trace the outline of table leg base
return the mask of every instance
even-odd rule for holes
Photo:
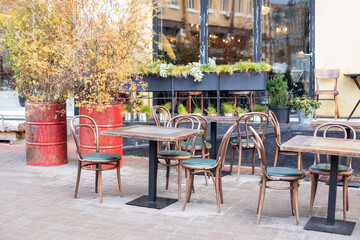
[[[306,230],[316,231],[323,232],[346,235],[350,236],[352,233],[356,223],[354,222],[339,220],[335,220],[335,224],[333,225],[327,225],[326,222],[327,218],[311,217],[311,218],[307,223],[304,228]]]
[[[177,199],[165,198],[161,197],[157,197],[155,202],[148,201],[148,196],[146,195],[144,195],[125,204],[130,205],[150,208],[161,209],[177,201]]]

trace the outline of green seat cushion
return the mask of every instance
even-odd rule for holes
[[[267,173],[269,176],[280,177],[293,177],[300,176],[304,175],[304,172],[295,168],[283,167],[268,167],[267,169]]]
[[[216,160],[215,159],[199,158],[189,158],[191,159],[183,160],[182,162],[183,164],[193,166],[199,166],[210,167],[215,165],[216,164]]]
[[[196,140],[195,143],[195,147],[197,148],[201,148],[202,146],[202,140]],[[182,141],[181,143],[181,147],[185,148],[186,146],[186,141]],[[192,144],[192,140],[190,140],[188,144],[188,148],[191,148]],[[209,147],[211,146],[211,144],[207,142],[206,141],[206,146]]]
[[[247,140],[245,139],[241,139],[242,145],[247,145]],[[233,144],[238,144],[238,139],[234,139],[230,142]],[[249,144],[250,146],[254,146],[254,142],[250,139],[249,140]]]
[[[320,163],[318,164],[317,164],[310,166],[310,169],[317,171],[328,172],[330,172],[331,164],[329,163]],[[347,172],[353,170],[349,167],[344,165],[340,165],[339,163],[338,168],[338,172]]]
[[[92,160],[114,160],[121,159],[121,158],[118,154],[102,152],[97,152],[93,153],[90,153],[83,155],[83,159]]]
[[[159,151],[158,154],[159,156],[168,157],[184,157],[191,156],[191,154],[189,152],[176,150],[165,150],[163,151]]]

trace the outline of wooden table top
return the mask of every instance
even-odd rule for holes
[[[329,138],[317,137],[309,136],[297,135],[281,145],[280,149],[283,151],[287,151],[304,152],[318,154],[333,155],[355,157],[360,157],[360,140],[345,139],[337,138]]]
[[[161,127],[145,125],[135,125],[131,126],[113,129],[99,132],[100,134],[105,136],[122,137],[128,138],[139,139],[154,141],[175,141],[184,140],[188,138],[197,134],[202,134],[203,130],[190,129],[182,128],[175,128]]]
[[[360,130],[360,122],[356,122],[342,121],[312,121],[310,125],[315,128],[325,123],[336,123],[334,124],[338,123],[350,125],[352,127],[356,130]]]

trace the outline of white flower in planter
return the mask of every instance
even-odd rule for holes
[[[169,64],[163,63],[160,64],[160,69],[159,74],[161,77],[166,78],[167,76],[167,70],[174,65],[170,63]]]
[[[190,63],[186,66],[190,69],[190,76],[191,74],[194,78],[194,81],[197,82],[201,82],[204,75],[201,70],[200,68],[201,64],[196,62],[192,62],[194,63]]]

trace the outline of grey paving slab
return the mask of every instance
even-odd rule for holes
[[[309,218],[308,214],[310,182],[306,180],[301,181],[299,192],[300,226],[296,225],[295,217],[290,214],[289,191],[280,191],[270,190],[266,192],[263,214],[260,225],[256,225],[259,175],[242,174],[238,182],[235,175],[223,177],[224,200],[221,213],[217,213],[212,183],[205,185],[203,176],[195,176],[195,191],[185,211],[181,211],[182,200],[161,210],[143,208],[125,205],[125,203],[147,192],[147,181],[148,165],[146,159],[125,158],[121,172],[124,194],[124,198],[120,197],[116,183],[116,174],[112,171],[105,172],[103,176],[103,203],[99,204],[99,196],[94,191],[94,172],[83,171],[78,198],[74,200],[74,191],[77,169],[75,157],[69,156],[69,164],[53,167],[33,167],[25,164],[25,151],[0,149],[1,172],[0,177],[0,239],[119,239],[123,240],[146,239],[280,239],[360,239],[360,189],[349,188],[350,209],[347,220],[358,222],[351,237],[347,237],[325,233],[313,232],[302,230]],[[165,190],[165,169],[159,166],[158,185],[158,196],[177,198],[176,170],[172,170],[169,190]],[[320,183],[316,197],[314,209],[314,215],[322,217],[326,216],[328,186]],[[342,219],[342,199],[341,188],[338,189],[336,219]],[[185,183],[183,178],[183,191]]]

